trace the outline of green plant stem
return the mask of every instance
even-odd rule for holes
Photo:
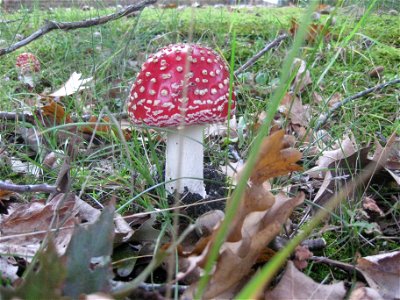
[[[218,257],[220,249],[226,238],[229,231],[229,227],[236,214],[241,199],[247,185],[247,181],[250,176],[256,162],[259,149],[264,138],[269,131],[270,125],[278,108],[279,104],[289,85],[290,73],[290,69],[295,58],[298,53],[306,35],[307,29],[311,21],[311,15],[318,2],[314,1],[309,6],[306,12],[297,34],[294,40],[292,48],[283,64],[280,80],[280,85],[272,97],[271,101],[264,124],[260,127],[260,131],[256,137],[250,154],[240,180],[234,193],[227,206],[225,213],[225,217],[219,228],[214,241],[211,247],[206,264],[204,268],[204,273],[199,282],[195,294],[195,299],[200,299],[204,293],[211,276],[211,271]]]

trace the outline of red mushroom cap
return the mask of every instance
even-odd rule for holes
[[[30,53],[22,53],[17,57],[16,62],[16,67],[20,69],[21,74],[25,74],[35,72],[39,72],[40,70],[40,63],[36,56],[34,54]]]
[[[209,48],[194,44],[174,44],[163,48],[149,58],[143,65],[131,89],[128,105],[128,113],[134,124],[145,124],[149,126],[168,127],[175,127],[181,124],[189,125],[221,122],[227,120],[229,101],[229,70],[227,64],[216,52]],[[235,95],[232,94],[231,111],[233,114],[235,107]]]

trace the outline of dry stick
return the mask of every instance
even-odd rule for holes
[[[394,85],[400,83],[400,78],[399,78],[380,84],[373,87],[365,90],[349,97],[344,99],[344,100],[333,105],[331,109],[326,113],[321,115],[318,119],[315,130],[316,131],[322,127],[327,121],[331,115],[335,112],[342,106],[353,100],[363,97],[370,93],[383,89],[391,85]]]
[[[282,41],[289,37],[289,35],[287,34],[283,34],[279,36],[276,39],[269,43],[260,51],[252,57],[244,64],[235,71],[234,74],[236,76],[241,73],[243,72],[256,63],[257,60],[261,58],[266,52],[275,47],[279,45],[281,41]]]
[[[0,112],[0,120],[15,121],[19,120],[23,120],[29,123],[34,123],[34,118],[32,114],[26,113],[7,112]]]
[[[4,190],[9,191],[22,193],[27,192],[37,192],[54,193],[58,192],[58,187],[56,186],[46,184],[28,185],[20,185],[9,183],[2,181],[0,181],[0,190]]]
[[[24,113],[8,112],[0,111],[0,120],[14,121],[21,120],[30,123],[34,124],[35,120],[34,114],[30,113]],[[128,114],[125,112],[122,113],[119,113],[111,114],[111,117],[117,119],[115,120],[120,120],[128,118]],[[90,120],[90,118],[94,116],[86,114],[81,117],[82,121],[86,122]],[[79,122],[80,120],[75,116],[71,116],[72,121],[75,122]]]
[[[21,19],[16,19],[14,20],[0,20],[0,24],[7,24],[17,22],[23,20]]]
[[[153,4],[157,2],[157,0],[145,0],[137,4],[130,5],[123,9],[115,13],[100,17],[96,18],[73,22],[59,22],[50,20],[46,21],[45,25],[40,28],[32,34],[26,38],[12,45],[7,48],[0,49],[0,56],[7,54],[16,50],[28,44],[51,31],[56,29],[65,30],[72,30],[80,28],[85,28],[104,24],[111,21],[121,18],[136,11],[140,11],[147,6]]]
[[[325,257],[315,256],[313,256],[309,259],[317,263],[323,263],[340,269],[346,272],[351,274],[355,272],[357,272],[357,275],[362,275],[360,271],[353,265],[330,259]]]

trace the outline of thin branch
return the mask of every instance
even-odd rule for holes
[[[23,19],[16,19],[14,20],[0,20],[0,24],[8,24],[20,21]]]
[[[140,288],[146,291],[151,292],[156,291],[161,294],[164,294],[167,288],[165,284],[147,283],[144,282],[139,284],[138,288]],[[173,284],[172,287],[173,289],[177,289],[179,294],[181,294],[187,290],[188,286],[184,285],[177,284]]]
[[[68,22],[46,21],[45,25],[40,28],[29,36],[22,40],[12,45],[7,48],[0,49],[0,56],[7,54],[16,50],[28,44],[51,31],[59,29],[62,30],[72,30],[80,28],[85,28],[104,24],[111,21],[121,18],[130,14],[136,11],[140,11],[147,6],[153,4],[157,2],[157,0],[145,0],[137,4],[130,5],[123,9],[115,13],[100,17],[80,21],[72,22]]]
[[[317,263],[323,263],[333,267],[335,267],[344,271],[350,274],[352,274],[356,273],[359,278],[364,278],[362,274],[356,267],[356,266],[338,261],[334,260],[324,257],[317,256],[313,256],[309,259]]]
[[[321,115],[318,120],[316,126],[315,131],[321,128],[326,123],[330,116],[334,113],[341,107],[351,101],[356,99],[361,98],[373,92],[375,92],[385,88],[391,85],[395,85],[399,83],[400,83],[400,78],[399,78],[391,80],[385,83],[380,84],[373,87],[360,92],[356,94],[344,99],[343,101],[339,102],[332,106],[332,108],[326,113]]]
[[[0,190],[5,190],[9,191],[22,193],[29,192],[39,192],[52,193],[56,193],[58,190],[57,186],[50,185],[46,184],[28,185],[21,185],[13,184],[2,181],[0,181]]]
[[[266,52],[275,47],[279,45],[281,41],[282,41],[289,37],[289,35],[287,34],[283,34],[279,36],[276,39],[269,43],[260,51],[252,57],[244,64],[235,71],[234,74],[236,76],[241,73],[243,72],[256,63],[256,61],[262,57]]]
[[[34,118],[32,114],[24,113],[6,112],[4,112],[0,111],[0,120],[15,121],[22,120],[20,121],[25,121],[29,123],[34,123]]]
[[[8,112],[0,111],[0,120],[13,121],[23,121],[34,124],[35,120],[35,118],[33,114],[29,113],[24,113]],[[71,116],[72,121],[74,122],[85,121],[83,122],[89,121],[92,116],[93,118],[93,115],[87,114],[88,115],[84,115],[80,118],[79,118],[75,116]],[[128,114],[125,112],[121,113],[117,113],[110,115],[117,120],[120,120],[128,118]]]

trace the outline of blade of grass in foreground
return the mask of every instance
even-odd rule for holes
[[[210,250],[206,264],[204,269],[204,273],[200,280],[196,291],[195,298],[200,299],[204,293],[211,276],[211,271],[218,257],[220,249],[225,240],[229,230],[229,226],[234,218],[240,202],[241,197],[245,190],[248,180],[256,162],[257,155],[264,137],[268,134],[271,123],[283,96],[286,92],[289,85],[291,76],[290,71],[293,62],[298,53],[306,35],[308,26],[311,22],[311,15],[315,8],[317,3],[316,1],[312,1],[305,13],[296,36],[294,40],[292,48],[283,64],[280,79],[280,85],[274,93],[270,103],[265,122],[260,128],[260,130],[254,141],[252,150],[248,158],[240,180],[226,210],[224,219],[218,231],[214,242]]]

